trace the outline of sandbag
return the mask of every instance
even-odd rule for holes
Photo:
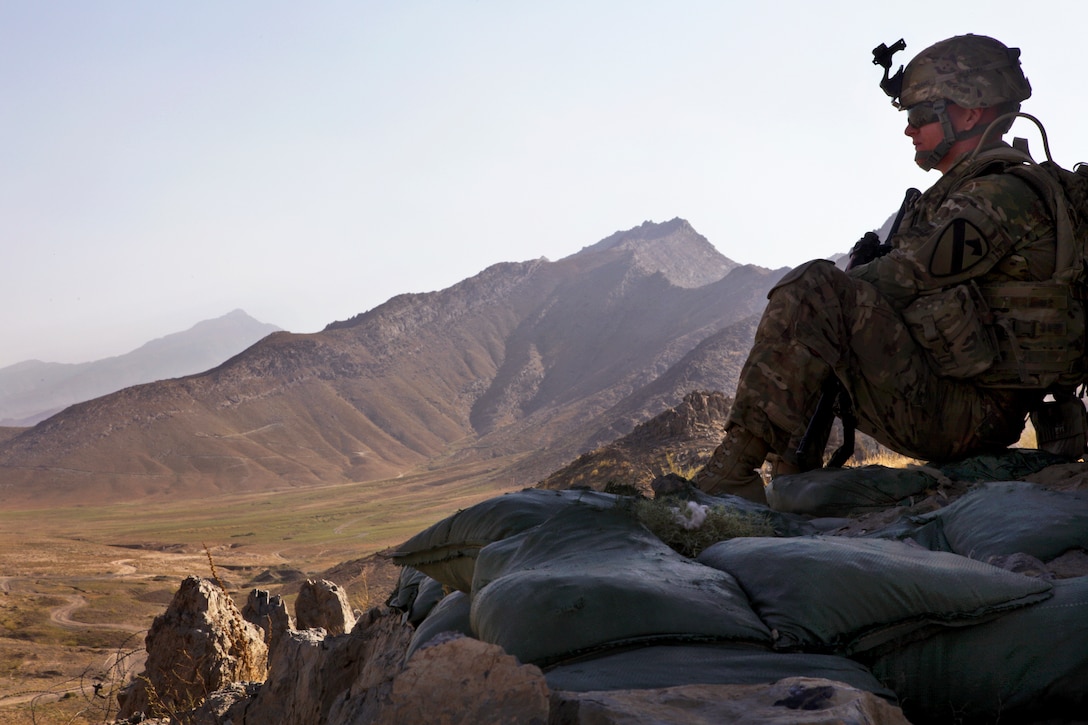
[[[1088,709],[1088,576],[1054,582],[1052,598],[974,626],[943,630],[924,640],[913,642],[879,656],[869,664],[874,674],[899,695],[905,714],[913,722],[961,724],[1007,722],[1082,721]]]
[[[650,689],[701,684],[733,684],[742,685],[772,683],[788,677],[808,677],[832,680],[875,694],[895,704],[895,693],[883,685],[861,664],[847,658],[830,655],[774,652],[766,649],[724,644],[679,644],[675,645],[654,645],[618,651],[555,666],[544,673],[551,690],[582,692],[609,690]]]
[[[404,620],[412,625],[416,625],[429,615],[429,611],[444,597],[443,584],[427,576],[418,570],[410,567],[406,567],[401,570],[397,586],[386,601],[387,606],[406,612]]]
[[[937,481],[935,477],[918,468],[892,468],[876,465],[854,468],[826,468],[775,477],[767,487],[766,492],[769,507],[776,511],[825,517],[846,516],[850,514],[888,508],[935,485]]]
[[[1069,463],[1067,458],[1042,450],[1010,448],[998,452],[978,455],[956,462],[934,465],[944,475],[954,481],[969,482],[988,482],[1020,480],[1049,466]]]
[[[772,538],[736,538],[715,544],[700,553],[697,561],[733,574],[743,588],[763,622],[776,633],[774,647],[850,655],[891,644],[907,636],[916,636],[928,629],[975,623],[1002,612],[1049,598],[1050,584],[951,553],[929,551],[900,541],[833,537]]]
[[[417,627],[412,637],[405,656],[406,662],[421,647],[442,633],[452,632],[474,637],[470,621],[470,609],[471,601],[466,593],[459,591],[454,591],[442,599],[430,612],[426,618]]]
[[[982,484],[945,508],[910,519],[919,526],[906,536],[933,550],[949,551],[983,561],[996,557],[1024,552],[1046,563],[1072,548],[1088,549],[1088,494],[1075,491],[1052,491],[1031,483],[1018,481]]]
[[[472,589],[471,626],[479,639],[501,646],[523,662],[541,666],[596,649],[638,642],[704,640],[770,642],[770,633],[756,616],[733,577],[677,554],[624,511],[580,506],[567,508],[536,528],[481,550]]]
[[[969,482],[984,482],[1018,480],[1049,466],[1066,462],[1063,458],[1045,451],[1022,449],[1010,449],[999,452],[983,454],[948,464],[930,464],[929,470],[918,468],[896,468],[874,465],[853,468],[821,469],[795,474],[777,476],[767,487],[768,506],[776,511],[817,516],[841,516],[888,508],[923,492],[938,482],[935,472],[954,481]]]
[[[537,489],[527,489],[487,500],[450,516],[420,532],[388,554],[395,564],[415,568],[450,588],[466,592],[470,590],[476,555],[481,548],[543,522],[562,509],[575,503],[600,508],[609,508],[615,505],[618,496],[587,490],[556,491]]]

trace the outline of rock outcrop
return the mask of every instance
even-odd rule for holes
[[[267,671],[268,651],[261,630],[245,620],[229,595],[212,581],[191,576],[185,579],[165,612],[155,619],[145,639],[148,656],[144,673],[119,697],[121,718],[139,714],[164,715],[191,710],[213,693],[234,683],[264,681]]]
[[[286,604],[280,595],[271,595],[268,590],[252,589],[246,603],[241,612],[244,619],[262,629],[270,652],[274,651],[280,639],[289,631],[295,628],[294,622],[287,609]]]
[[[346,591],[334,583],[326,580],[307,580],[301,587],[295,602],[295,618],[297,628],[301,630],[316,628],[324,629],[328,634],[335,635],[351,631],[355,624],[355,617],[348,601]]]
[[[397,678],[376,722],[385,725],[398,725],[402,723],[440,723],[444,725],[475,725],[479,723],[523,723],[527,725],[546,725],[549,721],[549,692],[543,673],[535,666],[521,664],[500,647],[463,636],[454,636],[437,640],[417,651]]]

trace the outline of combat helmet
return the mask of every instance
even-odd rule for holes
[[[909,62],[904,70],[898,106],[908,109],[916,104],[944,99],[965,108],[986,108],[1008,103],[1018,103],[1030,97],[1032,89],[1020,66],[1020,48],[1009,48],[999,41],[987,36],[968,34],[943,40],[925,49]]]
[[[944,139],[935,149],[920,154],[916,161],[924,169],[934,169],[956,141],[984,132],[982,127],[956,134],[945,106],[950,102],[965,108],[986,108],[1005,105],[1014,111],[1019,109],[1019,103],[1031,96],[1031,87],[1020,66],[1020,48],[1008,48],[998,40],[982,35],[966,34],[941,41],[923,50],[893,77],[888,76],[893,53],[906,47],[902,39],[891,48],[882,45],[873,51],[875,64],[884,65],[885,77],[881,85],[896,107],[904,111],[923,104],[930,105],[943,130]]]

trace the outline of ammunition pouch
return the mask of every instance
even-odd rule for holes
[[[926,351],[932,367],[939,375],[961,379],[969,378],[986,387],[1030,389],[1045,389],[1055,385],[1074,386],[1085,378],[1085,304],[1075,296],[1071,284],[1052,282],[1008,282],[978,286],[970,282],[921,297],[904,310],[903,317],[915,341]]]
[[[973,283],[967,283],[920,297],[903,311],[903,318],[916,342],[926,351],[932,367],[939,375],[955,378],[973,378],[991,368],[998,359],[998,347],[993,332],[985,322],[990,317],[984,301]]]

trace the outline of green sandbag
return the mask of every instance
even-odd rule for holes
[[[464,592],[454,591],[441,600],[418,626],[412,637],[405,657],[406,661],[421,647],[443,632],[454,632],[475,638],[470,622],[470,599]]]
[[[386,601],[386,606],[405,611],[405,621],[413,625],[417,624],[427,617],[430,611],[444,596],[442,584],[419,571],[410,567],[405,567],[401,571],[397,587]]]
[[[981,454],[953,463],[931,464],[943,474],[954,481],[969,482],[987,482],[1020,480],[1049,466],[1070,463],[1067,458],[1041,450],[1012,448],[989,454]]]
[[[845,516],[849,514],[888,508],[935,485],[937,479],[922,470],[870,465],[856,468],[829,468],[775,477],[766,489],[768,505],[776,511],[824,517]]]
[[[778,476],[767,487],[768,506],[776,511],[827,517],[841,516],[888,508],[921,493],[937,483],[937,478],[920,468],[893,468],[875,465],[853,468],[821,469],[795,474]],[[975,482],[1019,480],[1048,466],[1068,461],[1043,450],[1008,449],[997,453],[979,455],[949,464],[931,464],[932,469],[955,481]]]
[[[777,635],[775,647],[851,655],[922,633],[927,629],[976,623],[1001,612],[1049,598],[1050,584],[950,553],[928,551],[904,542],[878,539],[858,539],[837,537],[759,538],[737,538],[712,545],[700,554],[697,561],[733,574],[743,588],[759,616]]]
[[[579,506],[568,508],[534,529],[481,551],[472,593],[471,624],[479,639],[499,645],[525,663],[543,665],[596,649],[638,642],[665,641],[747,641],[770,644],[770,633],[755,615],[733,577],[678,555],[625,512]]]
[[[1088,548],[1088,494],[1074,491],[1052,491],[1031,483],[1019,481],[1008,481],[981,485],[945,508],[911,519],[921,525],[908,536],[931,549],[949,551],[986,562],[990,557],[1024,553],[1046,562],[1073,548]]]
[[[903,709],[911,722],[960,724],[964,723],[1081,722],[1088,711],[1088,576],[1054,582],[1053,597],[975,626],[944,630],[928,638],[882,654],[869,664],[874,674],[898,693]]]
[[[820,678],[844,683],[896,703],[895,693],[885,687],[861,664],[844,657],[818,654],[773,652],[765,649],[723,644],[679,644],[675,645],[653,645],[615,652],[554,666],[545,672],[548,685],[552,690],[583,692],[608,690],[651,689],[702,684],[730,684],[743,685],[773,683],[788,677]]]
[[[484,546],[525,530],[546,520],[562,509],[576,503],[602,508],[612,508],[618,496],[587,490],[552,491],[539,489],[527,489],[487,500],[446,518],[412,537],[389,555],[397,565],[413,567],[453,589],[469,592],[471,584],[476,555]]]

